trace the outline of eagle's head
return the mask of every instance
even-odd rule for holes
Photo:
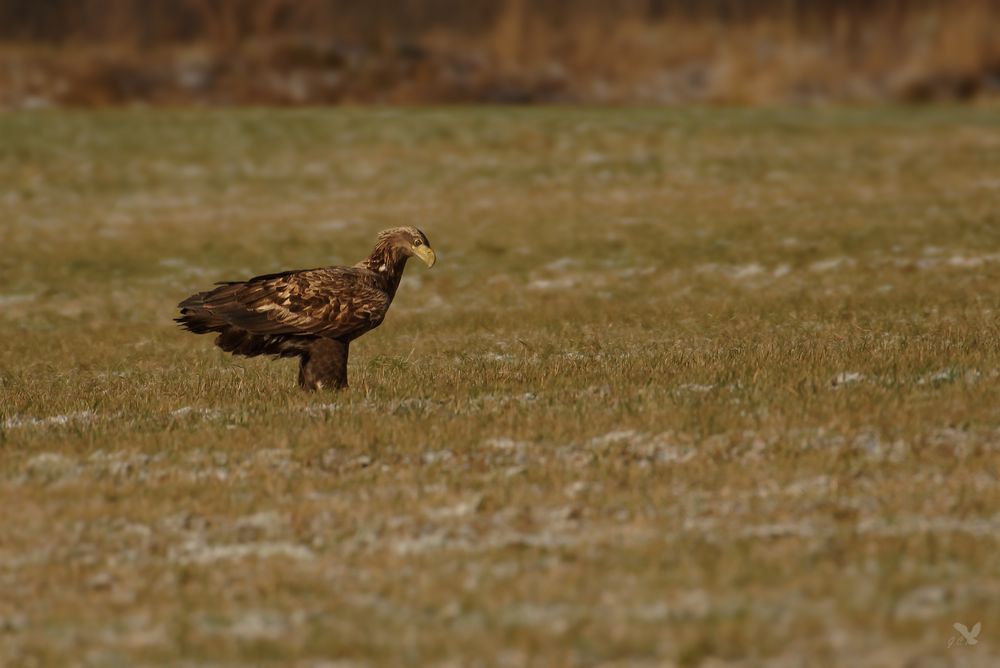
[[[387,247],[393,251],[407,257],[416,256],[426,264],[429,269],[436,263],[436,256],[425,234],[417,228],[412,226],[405,226],[385,230],[379,234],[376,247]]]

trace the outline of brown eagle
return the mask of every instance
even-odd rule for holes
[[[181,315],[174,320],[183,328],[195,333],[217,332],[216,345],[225,351],[249,357],[266,355],[300,358],[299,387],[308,390],[346,387],[349,343],[382,323],[398,288],[407,260],[415,255],[432,268],[437,258],[424,233],[415,227],[399,227],[382,231],[370,256],[353,266],[296,270],[254,277],[246,281],[218,283],[219,287],[192,295],[178,305]]]

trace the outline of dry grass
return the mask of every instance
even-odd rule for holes
[[[518,111],[127,113],[0,116],[0,501],[8,512],[0,536],[0,664],[13,666],[272,665],[885,665],[995,665],[1000,630],[1000,407],[1000,124],[987,112],[934,109],[920,112]],[[385,326],[354,344],[349,393],[300,395],[293,364],[230,358],[171,326],[173,303],[213,281],[299,266],[354,262],[382,227],[415,221],[425,229],[441,258],[434,270],[410,267]],[[983,623],[979,645],[948,648],[954,622]]]

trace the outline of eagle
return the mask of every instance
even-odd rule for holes
[[[222,282],[214,289],[194,294],[179,303],[180,317],[174,319],[183,329],[197,334],[218,333],[214,344],[228,353],[250,357],[269,355],[276,358],[299,357],[298,385],[304,390],[337,389],[347,388],[347,367],[349,346],[352,341],[381,324],[395,295],[408,259],[416,256],[430,268],[436,263],[436,256],[425,234],[414,226],[386,229],[378,235],[374,249],[367,258],[350,267],[334,266],[261,275],[245,281]]]

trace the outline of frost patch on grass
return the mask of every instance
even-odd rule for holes
[[[36,427],[65,426],[66,425],[92,422],[96,418],[96,414],[92,411],[86,410],[67,414],[58,415],[42,418],[16,416],[8,419],[3,424],[3,429],[10,429]]]
[[[863,452],[871,458],[898,462],[904,460],[907,454],[906,444],[900,440],[889,442],[884,441],[875,431],[863,431],[855,437],[853,442],[854,448]]]
[[[947,265],[951,267],[966,268],[977,268],[982,266],[987,263],[1000,262],[1000,254],[989,254],[991,255],[976,256],[970,257],[968,256],[954,255],[947,260]]]
[[[530,280],[526,285],[526,289],[537,291],[562,290],[584,287],[589,289],[591,295],[601,297],[610,296],[605,289],[620,282],[654,274],[658,270],[655,266],[612,268],[591,271],[569,270],[577,264],[564,259],[546,265],[540,275],[534,272],[529,276]]]
[[[917,385],[938,385],[953,382],[959,377],[959,371],[953,368],[943,369],[943,370],[925,375],[917,380]],[[973,383],[979,376],[978,372],[970,372],[965,377]]]
[[[681,391],[704,394],[710,391],[715,387],[711,384],[688,383],[680,385],[677,389]]]
[[[563,257],[547,263],[543,268],[549,271],[555,272],[562,271],[569,268],[579,266],[580,262],[576,258]]]
[[[517,359],[513,354],[505,353],[487,352],[478,357],[483,360],[497,362],[509,362]]]
[[[277,641],[287,637],[290,632],[305,623],[307,614],[303,611],[297,611],[289,615],[268,611],[251,611],[237,618],[228,628],[226,634],[246,641],[262,640]]]
[[[511,405],[528,405],[537,401],[539,395],[532,392],[508,395],[486,394],[468,398],[468,404],[470,412],[474,412],[499,408]]]
[[[805,479],[790,483],[780,492],[784,495],[794,497],[805,496],[812,496],[825,493],[829,490],[832,483],[830,476],[826,475],[822,475],[811,478]],[[762,494],[763,497],[768,494]]]
[[[601,541],[601,536],[595,535],[569,534],[559,527],[550,526],[538,533],[531,533],[503,529],[490,535],[478,537],[463,534],[452,529],[443,529],[426,532],[419,536],[399,538],[392,542],[390,550],[401,556],[413,555],[441,551],[452,551],[466,553],[478,553],[508,549],[512,547],[549,549],[562,548],[574,548]]]
[[[835,376],[831,381],[831,386],[838,387],[859,382],[865,379],[864,375],[858,372],[843,372]]]
[[[704,275],[711,274],[720,275],[734,282],[748,284],[752,286],[763,285],[770,279],[777,279],[785,277],[792,273],[792,267],[785,262],[772,268],[755,262],[741,265],[732,265],[716,263],[709,263],[700,265],[695,268],[695,273]]]
[[[477,495],[476,497],[451,505],[430,509],[426,511],[427,516],[433,519],[439,520],[446,519],[458,519],[470,516],[475,513],[480,506],[483,498]]]
[[[313,551],[301,545],[285,542],[267,542],[243,544],[217,545],[206,545],[196,540],[187,542],[171,552],[170,560],[182,564],[208,564],[221,561],[229,561],[250,558],[265,559],[279,557],[296,560],[312,560],[315,556]]]
[[[676,463],[683,463],[692,459],[696,453],[694,448],[678,445],[673,442],[670,433],[652,434],[643,433],[633,430],[616,430],[588,440],[585,445],[586,450],[599,453],[615,450],[638,461],[640,465]],[[558,450],[574,463],[582,465],[586,463],[586,455],[582,460],[580,451],[575,448]]]
[[[761,265],[757,263],[752,263],[746,265],[733,267],[731,272],[727,275],[731,278],[738,281],[757,276],[766,272],[765,268]]]
[[[392,549],[397,555],[406,556],[447,549],[460,549],[464,551],[471,548],[469,541],[450,538],[448,531],[435,531],[411,538],[401,538],[393,542]]]
[[[100,450],[87,457],[87,464],[90,469],[117,477],[133,477],[140,480],[146,480],[151,476],[152,466],[160,463],[166,458],[163,453],[152,455],[141,453],[111,452],[111,453]]]
[[[16,294],[4,295],[0,294],[0,307],[26,302],[30,301],[36,298],[37,294]]]
[[[181,418],[190,416],[213,420],[222,417],[222,413],[218,409],[202,408],[189,406],[185,406],[170,412],[170,416],[176,418]]]
[[[32,477],[38,477],[57,478],[78,473],[79,468],[74,460],[60,454],[51,452],[43,452],[30,458],[25,465],[25,472]]]
[[[767,273],[765,268],[760,263],[753,263],[742,265],[730,265],[715,263],[708,263],[697,266],[694,271],[699,274],[720,274],[732,280],[739,281],[763,275]]]
[[[920,270],[933,270],[942,268],[961,269],[977,269],[993,263],[1000,263],[1000,253],[977,255],[970,255],[954,254],[946,258],[942,257],[943,249],[931,246],[924,249],[924,257],[914,261],[908,258],[893,258],[887,262],[895,267],[910,268],[914,267]]]
[[[983,537],[995,535],[1000,529],[1000,521],[994,518],[965,520],[945,517],[932,518],[918,517],[887,518],[876,517],[861,520],[854,526],[857,533],[885,537],[900,537],[921,534],[959,533]],[[833,534],[833,529],[828,526],[803,522],[779,522],[748,526],[732,534],[726,534],[727,539],[746,538],[765,540],[792,536],[802,538],[820,539]],[[683,530],[707,534],[722,538],[724,533],[719,530],[723,523],[716,517],[688,517],[683,522]]]
[[[1000,518],[990,518],[962,519],[946,517],[929,518],[918,516],[885,518],[880,517],[861,520],[856,527],[858,533],[886,536],[905,536],[915,534],[927,534],[958,533],[984,537],[992,537],[1000,533]]]
[[[266,448],[254,452],[254,458],[259,463],[274,466],[281,466],[291,463],[291,450],[284,448]]]
[[[159,474],[166,475],[171,471],[170,467],[156,469],[157,465],[162,464],[166,457],[161,453],[150,455],[142,453],[110,452],[99,450],[84,459],[79,459],[52,452],[39,453],[26,461],[22,470],[27,479],[40,477],[52,479],[65,478],[71,476],[83,476],[89,478],[109,476],[118,478],[125,477],[143,481],[155,478]]]
[[[341,410],[342,408],[339,404],[331,403],[323,403],[321,404],[313,404],[302,407],[303,412],[310,416],[315,417],[327,415]]]
[[[104,380],[111,379],[120,379],[129,377],[130,373],[123,371],[105,371],[101,372],[96,372],[93,377]]]
[[[839,256],[813,262],[809,266],[810,271],[818,273],[823,273],[842,268],[848,268],[856,266],[856,261],[852,258]]]
[[[602,449],[612,445],[623,444],[627,445],[634,444],[642,440],[642,435],[633,430],[616,430],[603,435],[591,438],[587,443],[587,447],[592,448]]]
[[[482,444],[486,447],[497,450],[511,452],[517,452],[527,448],[531,445],[528,442],[520,441],[505,437],[497,437],[489,439]]]
[[[427,412],[432,411],[442,403],[432,398],[409,397],[402,399],[390,401],[385,404],[385,407],[394,413],[419,412]]]
[[[912,590],[901,596],[895,607],[894,614],[897,620],[916,620],[927,621],[948,611],[948,600],[947,591],[941,586],[924,586]]]
[[[421,454],[421,461],[426,465],[432,465],[449,461],[454,458],[453,451],[446,449],[441,450],[429,451]]]
[[[570,276],[554,279],[536,279],[531,281],[527,284],[527,288],[531,290],[549,290],[568,289],[578,286],[578,279]]]
[[[628,267],[616,270],[613,275],[620,279],[626,279],[624,280],[654,275],[657,271],[657,267],[653,266],[646,266],[644,267]]]

